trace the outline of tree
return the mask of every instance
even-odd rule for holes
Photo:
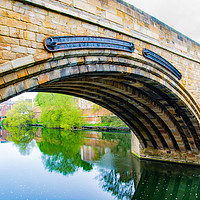
[[[45,127],[54,127],[59,128],[70,129],[74,127],[80,127],[83,123],[83,119],[81,116],[81,111],[78,107],[73,98],[70,96],[60,94],[48,93],[38,93],[38,94],[35,101],[40,106],[42,111],[41,117],[41,121]]]
[[[33,114],[31,110],[31,103],[27,102],[29,101],[24,101],[20,100],[19,102],[14,105],[13,109],[8,111],[7,113],[7,117],[4,121],[4,124],[6,124],[10,126],[25,126],[32,123]]]

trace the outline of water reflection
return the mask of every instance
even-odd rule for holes
[[[122,173],[114,169],[110,170],[102,169],[100,169],[100,173],[98,177],[98,179],[100,182],[101,187],[107,192],[111,192],[113,196],[117,197],[117,199],[130,199],[133,197],[135,190],[134,181],[132,173],[128,171],[125,171]]]
[[[0,127],[0,143],[3,143],[8,141],[6,140],[9,133],[9,131],[5,129],[1,126]]]
[[[189,200],[200,199],[200,168],[171,164],[151,163],[153,162],[142,161],[141,171],[142,170],[139,184],[133,198],[134,200],[145,199],[151,200],[160,199],[174,200],[178,199],[185,200]]]
[[[41,141],[37,143],[40,150],[43,154],[42,156],[42,160],[45,166],[50,172],[54,171],[62,173],[64,175],[71,174],[78,170],[78,168],[82,168],[86,171],[90,171],[92,168],[92,164],[88,163],[81,159],[80,150],[80,146],[82,145],[83,141],[83,134],[82,132],[78,132],[74,133],[70,131],[66,131],[51,129],[43,129],[43,131],[41,137]]]
[[[23,155],[28,155],[30,154],[32,150],[35,145],[34,140],[36,136],[37,128],[31,128],[31,129],[26,127],[22,128],[16,127],[6,127],[8,132],[7,135],[6,140],[14,142],[15,145],[19,148],[19,152]]]
[[[178,199],[189,200],[200,199],[200,168],[170,164],[163,164],[155,162],[137,160],[130,152],[131,140],[129,134],[121,133],[100,133],[89,131],[85,132],[75,131],[76,132],[51,129],[28,129],[8,128],[9,132],[0,128],[1,139],[11,141],[18,147],[21,154],[26,155],[30,154],[33,149],[33,147],[38,146],[42,154],[41,157],[42,162],[48,172],[56,172],[68,177],[67,175],[75,175],[81,171],[89,173],[95,173],[95,180],[102,191],[111,195],[105,199],[112,199],[157,200],[167,199],[168,200],[174,200]],[[90,199],[92,193],[96,195],[95,191],[91,190],[86,199]],[[74,188],[74,193],[82,187],[76,183],[76,188]],[[104,194],[102,192],[101,195],[94,198],[100,197]],[[82,194],[81,199],[84,199]]]

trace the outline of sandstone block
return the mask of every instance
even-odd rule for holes
[[[4,76],[3,77],[5,83],[10,82],[17,79],[17,75],[15,73],[11,73],[13,74],[9,74]]]
[[[0,85],[4,84],[5,83],[2,77],[0,77]]]
[[[18,78],[21,78],[28,75],[28,73],[26,69],[21,70],[16,72]]]
[[[0,14],[2,14],[4,16],[15,19],[20,20],[21,16],[21,15],[15,12],[8,10],[6,10],[6,12],[2,10],[2,13],[0,10]]]
[[[24,31],[24,39],[27,40],[31,41],[35,41],[36,37],[35,33],[33,32],[28,31]]]
[[[71,68],[70,73],[72,75],[79,74],[79,67],[77,66],[73,67],[69,67]]]
[[[14,86],[16,90],[16,91],[18,94],[23,92],[26,91],[27,88],[24,81],[14,84]],[[29,89],[29,88],[28,87],[28,89]]]
[[[105,4],[105,0],[102,4],[102,2],[98,0],[88,0],[88,3],[94,6],[98,6],[96,7],[102,8],[102,5]]]
[[[82,27],[86,28],[88,32],[88,30],[90,30],[96,32],[98,31],[99,27],[95,25],[90,24],[85,22],[83,22],[82,25]]]
[[[10,44],[0,43],[0,50],[5,50],[10,51],[11,49]]]
[[[59,69],[57,70],[52,71],[48,73],[47,74],[47,75],[50,81],[51,80],[55,80],[59,79],[61,75],[60,74],[60,70]]]
[[[108,72],[110,71],[110,65],[108,64],[104,64],[103,67],[103,71]]]
[[[32,47],[32,42],[27,40],[21,39],[19,41],[20,46],[31,47]],[[27,50],[29,49],[28,47]]]
[[[26,22],[21,21],[14,19],[9,18],[5,18],[5,23],[4,21],[5,25],[7,25],[9,27],[13,27],[21,29],[26,29]]]
[[[63,51],[57,51],[59,52],[54,52],[53,55],[53,60],[59,60],[65,57],[65,52]]]
[[[42,15],[48,15],[48,11],[38,7],[34,7],[33,10],[33,11]]]
[[[22,30],[15,28],[11,27],[9,28],[10,32],[10,36],[12,37],[21,38],[22,40],[23,36],[23,30]]]
[[[51,60],[53,57],[52,53],[44,52],[46,53],[37,54],[33,56],[35,62],[44,61]]]
[[[12,97],[16,95],[16,90],[14,86],[12,85],[5,88],[1,89],[0,88],[0,92],[2,99],[6,99],[5,100]]]
[[[37,77],[32,77],[34,78],[26,79],[24,82],[26,86],[26,88],[31,89],[36,88],[38,86],[38,82]]]
[[[20,58],[17,59],[12,61],[12,64],[13,68],[17,68],[27,65],[33,64],[34,63],[34,59],[32,55],[31,55],[29,56],[28,56]]]
[[[0,73],[6,72],[7,71],[12,70],[13,66],[12,68],[12,63],[10,62],[6,62],[8,63],[2,64],[0,66]]]
[[[89,72],[93,72],[97,71],[97,66],[95,65],[87,65],[88,70]]]
[[[109,65],[110,67],[110,71],[116,71],[117,69],[116,70],[116,65]]]
[[[112,13],[108,11],[106,11],[106,19],[107,19],[116,23],[121,24],[122,24],[122,18],[118,16],[117,15]]]
[[[87,2],[79,0],[74,0],[74,7],[78,8],[79,9],[83,10],[87,12],[95,14],[97,10],[96,7],[96,6],[89,4]]]
[[[12,10],[12,1],[2,0],[0,2],[0,7],[3,7],[1,8]]]
[[[0,37],[0,43],[4,43],[9,44],[19,45],[19,39],[9,37],[1,36]]]
[[[53,60],[50,62],[51,68],[59,67],[58,66],[58,60]]]
[[[37,33],[36,36],[36,42],[43,42],[45,38],[45,36],[46,35]]]
[[[60,69],[60,75],[61,79],[63,77],[69,76],[70,75],[71,67],[67,67]]]
[[[39,27],[36,25],[29,23],[27,25],[27,29],[28,31],[37,32],[39,31]]]
[[[18,46],[13,46],[12,49],[13,52],[26,54],[27,52],[27,48],[26,47]]]
[[[39,85],[40,84],[41,84],[45,83],[49,81],[49,78],[47,74],[42,74],[37,77]]]
[[[80,73],[87,73],[88,71],[88,69],[86,65],[83,65],[79,66],[79,69]]]
[[[40,69],[39,65],[35,65],[35,66],[27,68],[27,70],[28,74],[32,74],[36,73],[40,71]]]
[[[7,60],[14,60],[15,58],[15,54],[9,51],[2,51],[2,59]]]
[[[68,64],[68,59],[60,59],[62,60],[58,60],[57,65],[58,68],[66,66],[67,68]],[[52,65],[52,67],[53,67],[53,66]]]
[[[59,0],[60,2],[70,5],[72,5],[73,1],[74,0]]]
[[[104,69],[103,65],[101,64],[97,64],[96,66],[96,70],[99,71],[103,71]]]
[[[13,9],[13,11],[23,14],[24,14],[25,10],[20,6],[15,6],[14,4]]]
[[[43,63],[39,65],[40,71],[48,70],[52,67],[51,66],[49,62],[45,62],[47,63]]]
[[[10,36],[9,35],[9,28],[6,26],[0,25],[0,35]]]
[[[36,49],[32,48],[27,48],[28,54],[36,54]]]

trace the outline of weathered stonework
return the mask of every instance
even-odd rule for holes
[[[200,69],[200,45],[174,30],[161,22],[121,0],[33,0],[0,0],[0,102],[4,101],[26,91],[45,91],[62,93],[82,97],[105,107],[117,115],[127,123],[138,139],[137,153],[140,157],[196,164],[200,164],[200,128],[199,124],[200,120]],[[124,40],[134,43],[135,47],[134,53],[124,52],[118,50],[100,49],[94,49],[72,50],[49,53],[45,50],[43,43],[44,39],[49,36],[63,36],[71,35],[100,36]],[[144,47],[160,55],[174,65],[181,73],[183,77],[180,81],[169,71],[158,64],[144,57],[142,52]]]

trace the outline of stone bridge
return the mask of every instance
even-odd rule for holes
[[[108,109],[118,116],[131,128],[133,141],[132,151],[142,158],[154,159],[193,164],[200,164],[200,105],[200,45],[154,18],[121,0],[0,0],[0,103],[24,92],[30,91],[51,92],[67,94],[87,99]],[[54,50],[57,43],[53,41],[52,36],[90,36],[88,37],[67,37],[73,39],[93,38],[93,43],[80,46],[76,43],[75,48],[63,49],[61,44],[59,51],[48,51],[45,47],[44,41],[51,40],[50,46]],[[100,43],[104,40],[105,44]]]

